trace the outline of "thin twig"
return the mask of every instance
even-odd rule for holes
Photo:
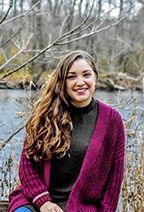
[[[15,135],[22,130],[25,126],[25,125],[19,128],[19,129],[15,131],[15,130],[3,141],[0,145],[0,150],[2,150],[5,145],[9,142],[12,137],[13,139],[14,134]],[[19,126],[23,121],[18,124]]]
[[[30,14],[31,9],[32,11],[33,9],[34,8],[41,2],[39,1],[31,7],[28,11],[24,13],[9,19],[9,20],[6,21],[1,24],[0,27],[6,24],[19,18],[22,17],[26,16],[29,12]]]
[[[6,44],[14,37],[23,29],[23,26],[19,28],[16,33],[13,34],[10,38],[0,45],[0,49],[1,48]]]
[[[66,21],[69,17],[71,15],[68,15],[68,17],[67,15],[62,23],[59,34],[59,38],[62,34],[62,30],[64,25]]]
[[[102,28],[92,32],[88,33],[76,38],[72,39],[72,40],[60,43],[56,44],[59,45],[65,45],[69,43],[71,43],[79,40],[93,35],[101,32],[115,26],[119,24],[123,19],[122,17],[121,19],[114,23]]]
[[[0,22],[0,26],[4,20],[5,20],[9,13],[12,7],[12,0],[10,0],[10,4],[8,9],[5,15]]]
[[[0,71],[2,69],[11,61],[17,56],[21,53],[22,53],[25,48],[26,48],[29,43],[30,40],[32,36],[32,34],[28,40],[25,45],[23,45],[21,49],[12,57],[8,60],[1,66],[0,67]]]
[[[113,27],[117,25],[125,19],[127,14],[128,14],[130,10],[134,7],[135,3],[126,11],[125,15],[123,15],[120,19],[116,20],[118,21],[112,24],[109,24],[109,25],[100,29],[101,25],[105,22],[101,22],[103,23],[99,25],[97,29],[96,27],[96,30],[90,33],[83,35],[80,37],[74,39],[70,41],[60,43],[57,45],[63,45],[74,42],[87,37],[98,33],[105,30],[110,29],[108,28]]]

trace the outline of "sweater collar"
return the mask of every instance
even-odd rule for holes
[[[70,107],[71,113],[74,114],[85,114],[92,110],[93,108],[93,102],[96,101],[92,98],[91,102],[86,106],[84,107],[77,107],[71,104]]]

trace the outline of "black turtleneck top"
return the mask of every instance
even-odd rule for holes
[[[49,190],[51,198],[52,198],[54,203],[58,204],[65,212],[66,210],[66,204],[70,193],[74,184],[75,183],[80,171],[89,143],[93,133],[96,122],[97,116],[98,106],[98,102],[96,101],[92,98],[92,100],[88,106],[82,108],[78,108],[72,105],[71,106],[71,114],[73,125],[73,129],[71,135],[71,143],[69,151],[70,155],[70,157],[67,155],[60,159],[56,158],[52,158],[51,165],[51,169],[50,186]]]

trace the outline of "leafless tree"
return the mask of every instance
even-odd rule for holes
[[[21,20],[22,26],[20,25],[17,30],[13,33],[9,39],[1,44],[1,51],[6,61],[0,66],[0,70],[7,70],[7,73],[2,76],[1,80],[15,72],[23,68],[28,67],[29,63],[31,69],[35,61],[39,60],[41,66],[39,66],[37,72],[39,72],[38,77],[35,78],[35,84],[37,80],[46,69],[46,61],[51,60],[51,52],[57,49],[60,49],[63,44],[65,51],[66,49],[66,43],[68,51],[71,47],[71,43],[78,44],[82,40],[89,38],[91,41],[91,53],[93,54],[94,50],[92,50],[94,46],[95,35],[101,32],[117,25],[123,20],[124,20],[129,10],[126,11],[120,19],[113,19],[110,23],[106,22],[105,15],[103,18],[99,19],[101,9],[99,9],[99,15],[95,17],[95,14],[93,14],[94,8],[95,10],[96,1],[94,0],[91,2],[87,1],[83,10],[79,9],[78,15],[75,8],[80,4],[82,8],[82,1],[71,1],[68,8],[66,4],[64,5],[65,9],[65,13],[62,13],[62,16],[56,12],[58,8],[62,8],[62,1],[55,1],[55,3],[48,1],[50,8],[49,12],[42,11],[41,6],[42,2],[38,2],[35,0],[31,0],[31,8],[26,12],[10,18],[6,20],[1,21],[1,27],[8,26],[12,23],[20,23],[17,21]],[[50,31],[48,32],[42,28],[43,25],[48,27],[52,19],[50,13],[52,9],[53,17],[59,15],[59,20],[57,28],[57,34],[55,34],[51,26],[49,27]],[[13,48],[17,48],[17,52],[12,56],[8,59],[6,53],[5,55],[4,47],[8,42],[12,42]],[[22,54],[22,61],[27,60],[18,65],[12,63],[15,58],[15,61],[19,55],[19,58]],[[25,54],[29,53],[28,58],[23,60],[23,55],[27,55]],[[79,21],[76,17],[81,16],[85,17]],[[45,38],[44,34],[49,35],[49,41]],[[99,1],[99,8],[103,7],[102,6],[102,1]],[[21,42],[16,38],[21,36]],[[48,45],[46,45],[46,40],[48,41]],[[34,18],[34,22],[32,21],[32,17]],[[32,46],[33,49],[31,49],[31,44]],[[43,24],[44,20],[46,22]]]

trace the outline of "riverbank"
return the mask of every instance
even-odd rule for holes
[[[97,85],[97,89],[103,90],[104,89],[109,91],[116,90],[143,90],[144,92],[144,73],[140,76],[136,77],[134,76],[130,76],[125,73],[120,72],[118,73],[112,72],[114,73],[107,73],[99,74],[99,77]],[[39,87],[40,89],[47,79],[47,75],[49,74],[44,73],[46,74],[42,75],[40,79],[34,84],[33,81],[34,77],[31,76],[27,78],[23,76],[20,77],[14,76],[9,79],[4,79],[1,81],[0,82],[0,89],[22,89],[27,87],[31,87],[32,90],[38,89]]]

